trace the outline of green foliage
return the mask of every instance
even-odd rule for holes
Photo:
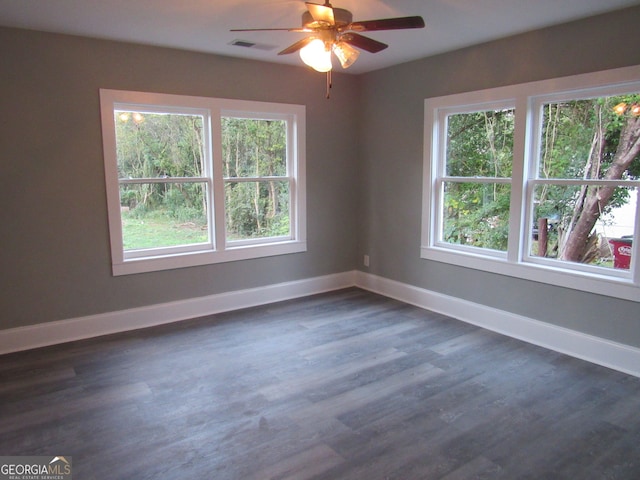
[[[511,177],[513,144],[514,110],[496,110],[452,115],[448,117],[447,140],[447,176]]]
[[[116,126],[118,169],[120,178],[202,177],[204,171],[203,158],[203,144],[202,140],[204,120],[202,116],[194,115],[124,112],[116,111]],[[139,121],[135,121],[135,115],[140,115]]]
[[[614,113],[609,113],[609,120],[607,125],[605,150],[603,156],[603,160],[606,166],[610,165],[613,158],[618,148],[622,130],[626,125],[628,121],[628,115],[622,115]],[[624,104],[628,106],[635,104],[640,106],[640,94],[627,95],[612,97],[611,102],[607,103],[610,112],[613,112],[613,107],[620,104]],[[636,179],[640,178],[640,155],[637,155],[633,160],[626,173],[629,179]]]
[[[289,206],[290,200],[289,183],[287,179],[280,180],[272,177],[287,177],[286,148],[286,123],[283,121],[222,117],[222,140],[225,182],[225,198],[227,238],[231,240],[285,236],[290,235]]]
[[[116,111],[115,116],[121,205],[125,211],[122,216],[124,225],[125,249],[176,245],[206,241],[207,210],[206,182],[181,181],[182,178],[202,178],[205,172],[203,135],[204,119],[197,115],[150,113],[138,113],[131,111]],[[222,123],[223,166],[225,181],[225,204],[227,237],[231,240],[284,236],[290,235],[289,203],[290,199],[286,152],[286,121],[224,117]]]
[[[543,159],[555,167],[555,171],[547,172],[542,169],[543,162],[541,162],[541,178],[603,178],[619,146],[621,132],[630,117],[615,112],[614,107],[621,103],[631,104],[640,102],[640,95],[624,95],[622,96],[606,97],[568,102],[561,102],[545,106],[543,137],[546,141],[542,154]],[[600,161],[597,168],[585,169],[594,138],[600,131],[603,135],[602,151],[598,152]],[[640,156],[636,156],[630,170],[637,170],[640,165]]]
[[[286,122],[275,120],[265,120],[228,117],[222,117],[222,140],[225,178],[259,177],[268,176],[286,176]]]
[[[480,183],[450,183],[446,185],[445,194],[444,240],[450,243],[473,246],[497,250],[506,251],[508,236],[508,219],[510,190],[509,185]]]
[[[514,110],[497,110],[452,115],[448,117],[447,134],[447,176],[506,178],[511,177],[513,144]],[[510,192],[508,186],[496,183],[477,183],[471,181],[447,183],[445,197],[444,240],[451,243],[463,244],[504,251],[507,247]]]

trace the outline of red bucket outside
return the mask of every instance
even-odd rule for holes
[[[613,249],[614,259],[614,268],[623,269],[629,269],[630,267],[631,260],[632,242],[632,238],[619,238],[615,239],[610,239],[609,242]]]

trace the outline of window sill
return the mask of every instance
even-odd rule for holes
[[[630,277],[614,277],[587,272],[571,271],[551,266],[531,263],[513,263],[504,258],[494,258],[467,252],[452,252],[444,248],[422,246],[421,251],[421,258],[454,265],[513,277],[607,296],[626,300],[637,301],[640,296],[640,286],[633,284]]]
[[[113,262],[112,267],[113,276],[117,276],[174,269],[258,258],[304,252],[308,249],[305,241],[285,241],[270,244],[230,247],[223,251],[202,251],[161,256],[129,259],[119,262]]]

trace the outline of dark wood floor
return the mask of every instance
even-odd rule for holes
[[[0,455],[64,455],[73,457],[74,479],[102,479],[472,479],[640,479],[640,380],[357,289],[337,292],[155,328],[0,357]]]

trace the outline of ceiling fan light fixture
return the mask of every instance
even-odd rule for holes
[[[333,45],[333,51],[339,60],[342,67],[345,69],[351,66],[356,61],[360,54],[360,51],[348,44],[344,42],[339,42]]]
[[[304,63],[319,72],[327,74],[327,99],[331,86],[332,60],[332,53],[339,59],[341,66],[345,69],[353,65],[358,58],[361,51],[376,53],[386,49],[389,45],[358,33],[371,31],[412,29],[425,27],[425,22],[421,16],[397,17],[354,22],[351,12],[345,9],[332,7],[330,0],[324,0],[323,4],[308,1],[304,2],[307,9],[302,15],[302,27],[290,28],[264,28],[232,29],[233,32],[244,31],[284,31],[310,34],[280,51],[277,55],[287,55],[298,51]]]
[[[323,40],[317,38],[313,40],[300,50],[300,56],[303,62],[318,72],[327,72],[332,69],[331,54],[331,50],[327,48]]]

